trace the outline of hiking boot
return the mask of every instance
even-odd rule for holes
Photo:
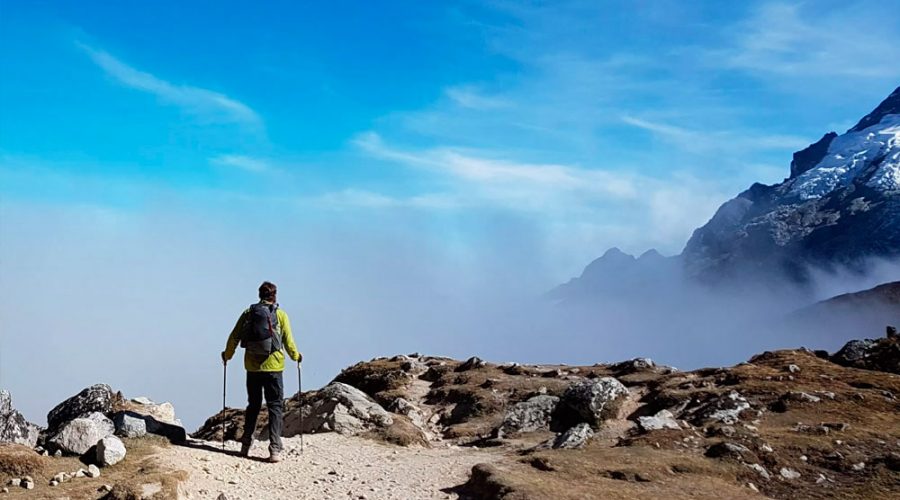
[[[271,451],[270,454],[269,458],[266,460],[270,463],[277,463],[282,461],[281,453],[277,451]]]
[[[240,456],[243,457],[248,457],[251,448],[251,444],[242,444],[240,452]]]

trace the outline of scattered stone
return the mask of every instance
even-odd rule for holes
[[[22,486],[21,485],[22,480],[19,478],[13,478],[8,481],[8,486],[18,487]]]
[[[770,473],[761,465],[757,463],[749,464],[744,463],[744,465],[758,473],[762,477],[767,480],[771,479]]]
[[[800,478],[801,474],[797,471],[793,469],[785,467],[782,467],[779,472],[782,477],[788,480],[792,480]]]
[[[730,391],[729,393],[710,397],[691,412],[695,415],[693,420],[695,424],[701,424],[707,421],[717,421],[729,425],[735,425],[740,419],[742,412],[750,410],[751,406],[745,397],[740,394],[736,391]]]
[[[789,364],[786,368],[787,371],[792,374],[798,373],[801,371],[800,367],[794,364]]]
[[[126,449],[124,444],[117,436],[107,436],[100,440],[96,446],[96,458],[98,463],[102,466],[110,466],[119,462],[125,458],[126,454]]]
[[[732,458],[740,460],[747,460],[753,458],[752,453],[748,448],[742,445],[730,442],[720,442],[709,447],[705,452],[705,456],[713,458]]]
[[[9,493],[9,488],[7,487],[2,487],[4,488],[0,489],[0,493],[5,493],[3,494]]]
[[[680,430],[680,426],[672,413],[668,410],[663,409],[652,416],[646,416],[638,417],[638,426],[645,432],[649,432],[655,430],[669,429],[676,430]]]
[[[74,477],[78,478],[82,478],[87,477],[87,472],[83,469],[79,469],[79,470],[75,472]]]
[[[865,469],[866,465],[864,462],[859,462],[852,465],[852,470],[857,471],[861,471]]]
[[[461,372],[479,368],[486,366],[486,362],[477,356],[473,356],[457,367],[455,371],[457,372]]]
[[[555,396],[539,395],[531,398],[526,401],[515,404],[506,414],[500,428],[501,433],[507,433],[530,432],[549,428],[551,416],[556,409],[560,399]]]
[[[597,426],[603,421],[614,416],[618,409],[618,402],[629,394],[628,389],[616,379],[611,377],[602,377],[594,380],[587,380],[570,385],[563,394],[561,402],[576,413],[579,418],[593,426]]]
[[[63,454],[62,450],[58,449],[52,455],[56,458],[60,458],[64,455]],[[45,452],[46,454],[46,451]]]
[[[110,491],[112,490],[112,486],[107,484],[103,484],[105,485],[100,486],[97,491],[101,493],[105,493]]]
[[[552,448],[557,449],[573,449],[583,447],[591,437],[595,434],[588,423],[580,423],[556,437],[552,444]]]
[[[55,480],[56,479],[51,479],[49,482],[49,486],[54,487],[59,485],[59,481]]]
[[[817,483],[815,484],[821,484],[827,481],[827,477],[823,474],[820,473],[817,478],[815,482]]]
[[[747,484],[748,488],[755,492],[759,493],[759,490],[753,483],[749,482]]]
[[[763,444],[760,448],[760,450],[767,453],[771,453],[774,451],[772,447],[771,446],[767,444]]]
[[[113,422],[100,412],[94,412],[85,417],[76,418],[64,424],[50,442],[65,454],[82,455],[92,448],[98,441],[105,437],[113,434],[114,428]]]
[[[95,478],[100,476],[100,470],[96,465],[92,464],[91,463],[88,467],[86,474],[88,476],[86,477]]]

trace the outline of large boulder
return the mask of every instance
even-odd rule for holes
[[[561,403],[573,412],[581,421],[589,424],[593,427],[599,426],[604,420],[614,417],[622,400],[629,395],[628,389],[616,379],[611,377],[604,377],[593,380],[586,380],[573,384],[566,389],[561,398]]]
[[[162,436],[173,442],[180,442],[186,440],[186,432],[181,423],[175,416],[175,408],[170,402],[156,403],[145,397],[140,397],[118,404],[119,410],[113,416],[117,435],[125,437],[141,437],[148,433]]]
[[[674,416],[669,410],[664,409],[651,416],[641,416],[637,418],[637,422],[640,429],[645,432],[666,429],[679,430],[680,426]]]
[[[852,340],[830,358],[832,362],[843,366],[864,369],[890,372],[900,374],[900,337],[896,336],[896,331],[889,328],[887,337],[876,340],[872,339]]]
[[[518,403],[507,411],[500,429],[501,433],[531,432],[541,430],[547,430],[550,424],[551,418],[559,402],[559,398],[555,396],[545,395],[539,395],[531,398],[526,401]]]
[[[10,393],[3,389],[0,393],[0,443],[15,443],[30,447],[34,447],[38,439],[41,428],[27,421],[21,413],[14,409],[12,402]]]
[[[104,467],[113,465],[125,458],[126,450],[124,443],[118,437],[112,436],[108,436],[101,439],[96,445],[96,459],[97,463]]]
[[[299,412],[289,412],[285,415],[284,434],[288,436],[300,433],[335,432],[345,435],[354,435],[369,430],[388,427],[394,423],[389,413],[365,393],[349,385],[338,382],[333,382],[324,388],[309,396],[302,404]]]
[[[107,384],[97,384],[84,389],[76,395],[67,399],[52,409],[47,415],[48,427],[45,433],[49,436],[54,436],[61,427],[72,420],[97,412],[106,414],[111,412],[118,397]]]
[[[734,425],[740,420],[744,412],[751,410],[751,405],[747,398],[733,390],[723,394],[711,394],[702,400],[696,402],[692,401],[690,406],[683,415],[696,425],[702,425],[708,423],[719,423],[727,425]]]
[[[85,417],[76,418],[64,424],[59,430],[49,441],[50,445],[66,454],[77,455],[84,455],[102,439],[113,434],[114,430],[113,422],[100,412],[94,412]]]

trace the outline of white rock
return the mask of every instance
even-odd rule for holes
[[[108,436],[98,441],[96,449],[96,458],[98,463],[102,466],[110,466],[119,462],[125,458],[126,454],[126,449],[124,444],[117,436]]]
[[[113,434],[114,428],[113,422],[99,412],[95,412],[84,418],[77,418],[66,423],[50,441],[52,443],[65,453],[83,455],[100,440],[105,437]]]
[[[679,430],[680,426],[674,416],[670,411],[664,409],[658,412],[653,416],[646,416],[638,417],[638,425],[643,431],[647,432],[655,430],[668,429]]]
[[[800,478],[801,474],[797,471],[793,469],[782,467],[778,473],[785,479],[792,480]]]

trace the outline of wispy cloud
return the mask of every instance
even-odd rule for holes
[[[748,18],[730,31],[737,34],[733,39],[733,46],[720,51],[714,51],[727,66],[765,75],[776,75],[809,79],[820,77],[869,78],[900,78],[900,34],[896,29],[896,22],[900,21],[894,9],[858,3],[848,4],[836,8],[822,7],[815,3],[797,3],[771,2],[763,5]]]
[[[362,208],[379,209],[406,208],[432,210],[445,210],[463,208],[464,202],[452,195],[441,193],[429,193],[405,197],[389,195],[362,189],[349,188],[340,191],[330,192],[311,198],[305,198],[300,201],[326,208],[342,209],[347,208]]]
[[[404,150],[386,145],[377,133],[370,132],[361,135],[353,142],[366,152],[378,158],[396,161],[410,166],[425,167],[458,180],[487,189],[498,195],[527,192],[534,199],[543,199],[548,194],[581,193],[620,199],[631,199],[639,195],[631,176],[627,174],[555,164],[532,164],[480,156],[465,150],[445,147],[422,150]]]
[[[213,164],[236,168],[242,170],[253,173],[259,173],[270,172],[274,169],[270,163],[266,160],[259,158],[241,155],[220,155],[209,160]]]
[[[455,86],[445,89],[445,93],[453,102],[462,107],[471,109],[486,110],[501,108],[510,106],[510,102],[504,99],[493,96],[486,95],[473,86],[464,85],[462,86]]]
[[[700,152],[726,151],[736,155],[750,151],[780,150],[789,151],[795,151],[804,147],[810,143],[810,138],[779,134],[761,134],[750,132],[720,131],[698,130],[640,118],[624,114],[622,121],[627,124],[650,132],[685,151]]]
[[[236,123],[257,128],[262,126],[262,120],[258,114],[247,105],[224,94],[200,87],[173,84],[150,73],[136,69],[105,51],[77,41],[77,46],[83,50],[105,73],[123,85],[154,95],[163,102],[176,106],[204,121],[219,123]]]

